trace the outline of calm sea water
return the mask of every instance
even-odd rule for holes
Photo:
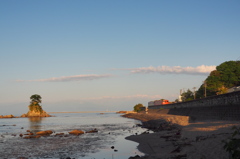
[[[107,113],[103,114],[95,113],[70,113],[66,114],[62,113],[63,114],[51,114],[56,116],[55,117],[41,118],[24,118],[2,119],[0,121],[0,158],[8,157],[11,158],[23,157],[30,158],[64,158],[71,157],[69,158],[99,159],[127,159],[131,156],[140,155],[144,155],[136,149],[138,144],[124,139],[128,136],[141,133],[147,130],[135,126],[140,122],[135,120],[121,117],[119,114],[113,113]],[[51,130],[55,132],[50,137],[42,137],[38,139],[23,139],[18,135],[26,133],[27,130],[34,132],[45,130]],[[100,131],[97,133],[85,134],[78,136],[57,137],[53,135],[59,133],[63,133],[68,134],[69,131],[76,129],[87,131],[97,128]],[[110,147],[114,146],[114,148]]]

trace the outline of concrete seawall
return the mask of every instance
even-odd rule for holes
[[[192,120],[199,119],[206,119],[227,120],[240,120],[240,91],[236,92],[235,92],[214,96],[213,96],[197,100],[193,100],[191,101],[172,104],[167,105],[149,106],[148,108],[149,110],[153,110],[168,109],[167,114],[178,115],[189,116]]]

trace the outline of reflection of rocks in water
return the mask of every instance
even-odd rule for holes
[[[114,138],[112,137],[111,141],[107,141],[109,140],[108,134],[103,134],[99,135],[95,133],[91,133],[84,136],[66,136],[68,137],[62,136],[63,137],[57,136],[47,136],[39,138],[33,138],[26,140],[27,139],[18,138],[7,140],[4,145],[0,145],[0,151],[1,157],[12,158],[23,157],[27,158],[31,157],[48,158],[65,158],[69,157],[74,158],[84,157],[90,153],[94,153],[99,152],[99,148],[105,148],[107,143],[112,144]]]
[[[69,157],[72,158],[84,158],[89,155],[96,153],[104,149],[111,154],[114,153],[118,153],[113,150],[109,151],[110,147],[114,145],[114,148],[117,147],[115,144],[117,136],[125,134],[129,131],[123,131],[131,129],[128,125],[114,124],[103,124],[101,125],[81,125],[81,129],[89,131],[90,130],[97,130],[97,133],[86,133],[79,136],[71,135],[67,135],[65,136],[62,130],[60,131],[59,129],[51,135],[47,136],[43,136],[39,138],[24,139],[19,137],[13,137],[10,139],[4,141],[4,144],[0,144],[0,153],[2,158],[16,158],[20,157],[31,158],[63,158],[65,159]],[[31,131],[37,132],[37,129],[44,129],[41,122],[45,118],[29,118],[29,122]],[[80,128],[75,126],[70,127],[66,131],[66,133],[70,131],[70,129],[75,128]],[[118,150],[121,151],[121,148],[118,146]],[[53,135],[58,133],[60,135]]]
[[[29,120],[29,125],[31,126],[29,126],[32,132],[36,132],[41,131],[41,126],[42,128],[41,123],[41,121],[45,119],[41,117],[30,117],[28,118]]]
[[[41,123],[42,117],[29,117],[29,121],[39,123]]]

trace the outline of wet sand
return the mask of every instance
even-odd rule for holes
[[[146,154],[145,156],[140,158],[149,159],[211,159],[227,159],[229,155],[223,148],[224,144],[221,140],[225,140],[231,136],[233,126],[240,126],[239,121],[219,121],[215,120],[195,121],[190,121],[189,116],[182,116],[163,114],[153,112],[147,114],[143,113],[129,114],[125,114],[124,117],[126,117],[141,120],[144,127],[148,128],[154,131],[154,133],[135,135],[130,136],[125,139],[127,139],[139,143],[138,148],[140,151]]]

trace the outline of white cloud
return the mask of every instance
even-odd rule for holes
[[[142,67],[138,68],[128,69],[129,70],[134,74],[141,73],[153,73],[170,74],[184,74],[201,75],[206,75],[210,73],[212,71],[216,69],[216,66],[210,66],[203,65],[195,67],[190,67],[172,66],[161,66],[155,67],[151,66],[147,67]]]
[[[147,99],[160,99],[163,97],[159,95],[152,95],[140,94],[135,94],[137,95],[120,96],[106,96],[91,98],[86,98],[81,100],[104,100],[119,99],[140,99],[138,98]]]
[[[78,75],[70,76],[54,77],[46,79],[42,79],[30,80],[15,80],[18,82],[64,82],[73,81],[88,80],[92,80],[111,77],[114,75],[108,74],[99,75],[95,74],[91,74],[87,75]]]

